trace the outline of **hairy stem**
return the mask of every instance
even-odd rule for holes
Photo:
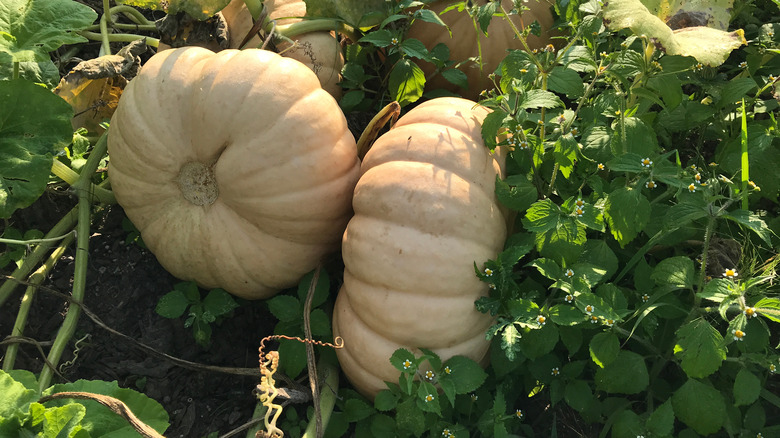
[[[54,158],[52,168],[52,173],[67,183],[71,186],[75,185],[79,179],[80,175],[68,166]],[[92,184],[91,189],[90,189],[95,199],[100,203],[109,205],[117,203],[113,193],[113,192],[97,185]]]
[[[90,180],[107,151],[107,131],[98,141],[83,168],[80,176],[73,188],[78,192],[78,207],[77,242],[74,266],[74,275],[72,293],[73,301],[83,302],[86,286],[86,278],[88,262],[88,244],[89,240],[92,203],[91,202],[92,197],[91,190],[92,184]],[[53,366],[57,366],[64,350],[74,333],[81,313],[81,306],[69,306],[67,314],[51,348],[48,357],[49,364],[42,369],[39,380],[39,388],[41,392],[49,386],[54,372]]]
[[[51,254],[44,264],[31,275],[27,289],[22,299],[12,331],[11,336],[23,336],[24,330],[36,290],[42,281],[46,278],[63,254],[65,250],[73,240],[74,235],[70,233],[65,237],[61,243]],[[18,350],[19,344],[14,343],[8,346],[3,362],[3,370],[8,371],[13,369]]]

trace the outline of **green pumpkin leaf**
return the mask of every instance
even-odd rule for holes
[[[594,336],[589,345],[590,357],[601,369],[613,362],[618,356],[620,352],[620,342],[616,335],[612,332],[601,332]]]
[[[699,318],[684,325],[677,330],[677,343],[674,348],[674,354],[681,361],[680,365],[690,378],[701,378],[706,377],[718,370],[726,356],[726,350],[723,344],[723,337],[710,323],[703,318]]]
[[[605,204],[604,215],[611,232],[622,248],[635,238],[644,228],[649,220],[651,207],[647,198],[638,190],[628,187],[624,187],[614,191],[608,195]]]
[[[671,398],[675,416],[685,424],[701,435],[710,435],[720,430],[726,417],[726,410],[725,401],[720,391],[707,384],[691,378],[676,391]]]
[[[49,180],[54,153],[62,150],[72,141],[73,133],[70,120],[73,114],[71,106],[64,100],[45,88],[21,79],[0,82],[0,112],[0,218],[9,218],[15,210],[29,206],[42,194]]]
[[[0,65],[11,61],[24,62],[50,62],[49,52],[53,51],[65,44],[75,44],[89,41],[75,32],[89,27],[97,18],[97,13],[89,7],[74,1],[64,0],[4,0],[0,9]]]
[[[63,392],[85,392],[109,396],[120,400],[126,404],[136,417],[160,433],[164,432],[169,426],[169,415],[158,402],[139,392],[128,388],[121,388],[116,381],[97,381],[79,380],[74,382],[62,384],[57,384],[43,391],[42,396]],[[131,425],[123,418],[96,401],[79,399],[77,403],[86,407],[86,414],[81,421],[82,428],[94,437],[107,436],[133,436],[138,434]],[[46,408],[59,407],[73,404],[74,400],[70,399],[57,399],[46,402]]]
[[[649,376],[646,364],[642,356],[631,351],[627,351],[623,350],[618,354],[617,358],[603,368],[597,369],[595,377],[596,388],[610,393],[629,394],[636,394],[646,389],[649,384]]]
[[[416,101],[422,96],[425,84],[425,75],[418,65],[407,59],[400,59],[394,66],[389,75],[389,91],[393,99],[403,106]]]
[[[81,422],[86,414],[86,409],[81,403],[71,403],[63,406],[46,409],[43,413],[44,417],[42,435],[48,437],[70,436],[82,430]]]

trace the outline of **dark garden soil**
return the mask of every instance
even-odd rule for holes
[[[122,228],[123,210],[115,206],[95,214],[89,248],[89,264],[85,306],[109,327],[166,354],[201,364],[256,369],[258,365],[257,349],[261,338],[272,333],[275,322],[263,301],[241,301],[233,315],[214,327],[211,346],[207,351],[195,343],[191,330],[183,327],[183,319],[169,320],[154,312],[157,301],[179,281],[164,270],[149,251],[134,243],[125,243],[128,233]],[[61,377],[56,377],[54,382],[96,379],[118,382],[120,386],[139,390],[161,403],[170,416],[171,427],[164,434],[169,438],[202,437],[212,432],[227,433],[250,419],[257,400],[251,393],[260,378],[188,369],[139,348],[130,341],[110,333],[82,314],[76,332],[60,362]],[[24,335],[43,343],[44,352],[55,337],[67,309],[67,302],[49,291],[70,294],[73,275],[74,249],[69,249],[37,294]],[[33,206],[13,218],[11,225],[17,228],[46,230],[74,205],[73,200],[48,192]],[[24,287],[20,287],[0,309],[0,338],[10,334]],[[40,372],[44,364],[36,345],[22,345],[14,368]]]

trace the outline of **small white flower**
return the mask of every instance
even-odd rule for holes
[[[649,157],[647,157],[643,159],[642,158],[641,163],[642,167],[644,167],[648,168],[653,165],[653,161],[650,160]]]
[[[542,315],[538,315],[536,319],[536,322],[542,326],[544,326],[546,323],[546,317],[545,317]]]
[[[746,334],[741,330],[732,330],[733,338],[736,341],[743,341]]]
[[[490,277],[493,275],[493,270],[489,268],[485,268],[484,271],[485,276]]]
[[[434,379],[435,375],[435,374],[433,371],[429,370],[425,372],[425,375],[424,375],[427,380],[431,381]]]
[[[568,304],[572,303],[574,299],[573,295],[569,294],[568,293],[564,299]]]
[[[558,367],[553,367],[551,371],[551,375],[553,376],[557,376],[561,373],[560,372]]]
[[[738,277],[738,272],[733,268],[729,268],[731,269],[726,269],[723,274],[723,277],[726,278],[731,279],[736,279],[734,278]]]
[[[652,180],[650,180],[645,183],[645,187],[649,189],[653,189],[657,187],[657,184]]]
[[[408,359],[406,359],[402,364],[402,365],[404,369],[408,369],[410,368],[412,364],[410,360]]]
[[[592,305],[586,305],[585,307],[585,311],[588,315],[592,314],[595,310],[595,307]]]
[[[570,278],[574,276],[574,271],[570,268],[565,271],[565,276],[568,278]]]
[[[524,416],[524,414],[521,409],[517,409],[516,412],[516,417],[522,419]]]
[[[743,312],[743,313],[748,319],[757,316],[757,313],[754,307],[746,307]]]
[[[688,186],[688,190],[693,193],[694,192],[696,191],[696,187],[694,183],[692,183]]]
[[[435,398],[433,394],[429,394],[425,396],[425,402],[430,402],[434,400],[435,400]]]
[[[641,298],[644,303],[645,301],[645,303],[649,301],[650,297],[648,294],[643,294]]]

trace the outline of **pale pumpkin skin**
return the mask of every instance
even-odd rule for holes
[[[344,57],[339,43],[334,33],[325,31],[318,31],[298,35],[290,39],[297,42],[295,45],[285,42],[276,45],[282,56],[298,60],[306,65],[316,73],[323,88],[338,100],[342,94],[342,89],[339,84],[341,80],[341,71],[344,65]],[[228,25],[231,48],[238,49],[241,42],[253,25],[253,19],[243,0],[233,0],[221,11]],[[302,19],[293,17],[304,17],[306,13],[306,5],[304,0],[265,0],[264,5],[268,12],[268,17],[276,21],[279,26],[298,22]],[[263,43],[256,35],[248,43],[246,47],[256,47]]]
[[[421,40],[429,50],[442,42],[450,48],[450,59],[459,62],[479,55],[477,40],[478,36],[482,52],[482,70],[476,62],[468,62],[460,67],[468,79],[469,89],[465,90],[451,83],[440,75],[434,76],[426,85],[426,89],[447,89],[469,99],[479,99],[481,90],[493,88],[493,83],[487,76],[494,72],[506,55],[508,49],[524,49],[521,41],[517,39],[509,23],[502,17],[493,17],[488,27],[488,38],[480,31],[476,31],[471,18],[466,11],[454,9],[439,16],[448,25],[453,33],[451,37],[445,27],[420,20],[414,21],[406,37]],[[550,8],[552,4],[549,0],[529,0],[523,4],[530,9],[519,15],[512,15],[511,20],[520,31],[537,20],[542,28],[541,38],[531,34],[526,38],[530,49],[541,49],[552,43],[550,29],[554,21]],[[442,0],[431,3],[428,7],[439,14],[451,4],[452,0]],[[435,70],[435,65],[421,61],[421,67],[428,78]],[[502,6],[509,12],[513,7],[512,0],[502,0]],[[488,0],[474,0],[477,5],[484,5]]]
[[[337,249],[351,213],[351,196],[360,171],[355,142],[335,99],[321,88],[315,75],[301,63],[260,49],[210,51],[196,46],[163,51],[151,57],[127,87],[112,118],[108,142],[110,180],[116,198],[162,266],[178,278],[195,281],[204,288],[220,287],[235,295],[250,299],[268,298],[281,289],[295,285],[304,274],[315,268],[323,256]]]
[[[485,364],[489,345],[484,332],[494,322],[491,316],[476,311],[474,301],[488,293],[488,285],[476,277],[473,266],[495,258],[502,248],[507,234],[505,219],[495,195],[495,178],[502,173],[504,157],[487,149],[483,143],[479,127],[488,110],[468,100],[456,98],[439,98],[423,103],[398,120],[395,126],[376,141],[363,160],[360,177],[353,198],[354,217],[349,222],[342,241],[342,253],[345,265],[344,280],[335,304],[333,325],[334,335],[343,337],[345,347],[337,351],[341,367],[355,388],[370,399],[386,386],[383,381],[397,382],[399,373],[388,361],[395,350],[403,347],[419,354],[418,347],[431,349],[444,360],[456,355],[463,355]]]

